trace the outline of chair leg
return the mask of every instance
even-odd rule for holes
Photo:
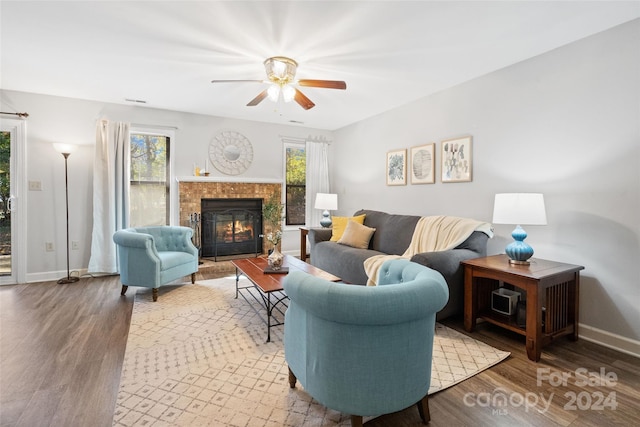
[[[128,287],[127,285],[123,285],[121,291],[121,295],[125,295],[126,291],[127,291]]]
[[[288,375],[290,388],[295,388],[296,383],[297,379],[295,375],[291,370],[292,369],[288,368]]]
[[[428,403],[428,395],[427,393],[417,404],[419,413],[422,420],[424,424],[426,424],[430,422],[430,413]]]
[[[158,288],[153,288],[152,291],[152,297],[154,302],[156,302],[158,298]]]
[[[362,427],[363,425],[363,416],[351,415],[351,426],[354,427]]]
[[[195,284],[195,272],[191,274],[191,280],[192,284]]]

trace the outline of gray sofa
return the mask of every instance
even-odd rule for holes
[[[364,260],[372,256],[385,254],[402,255],[411,243],[413,233],[420,216],[400,215],[371,210],[358,210],[353,216],[366,214],[364,225],[377,229],[370,242],[368,249],[359,249],[329,241],[331,237],[331,229],[314,228],[309,230],[310,252],[310,261],[312,265],[340,277],[344,282],[365,285],[368,279],[364,269]],[[448,285],[450,293],[449,303],[436,315],[438,320],[462,313],[464,302],[464,274],[460,261],[485,256],[488,237],[484,232],[474,231],[468,239],[454,249],[448,251],[420,253],[413,256],[410,260],[439,271],[444,277]]]

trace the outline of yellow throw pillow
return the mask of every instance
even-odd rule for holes
[[[337,243],[361,249],[367,249],[369,245],[370,240],[376,229],[358,223],[352,220],[349,220],[342,236]]]
[[[330,240],[336,242],[342,237],[348,221],[351,220],[355,221],[356,223],[363,224],[366,216],[366,213],[358,216],[352,217],[340,217],[332,216],[332,236]]]

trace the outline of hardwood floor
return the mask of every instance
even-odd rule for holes
[[[111,426],[132,309],[134,291],[121,298],[119,276],[99,278],[84,278],[78,283],[64,285],[48,282],[0,287],[0,426]],[[581,340],[575,343],[562,338],[544,349],[539,364],[527,360],[523,337],[488,324],[480,324],[472,336],[493,346],[512,353],[510,358],[470,379],[429,397],[431,426],[577,426],[640,425],[640,359]],[[379,417],[364,423],[368,427],[421,425],[418,410],[414,406],[400,412]],[[223,270],[204,270],[197,275],[198,280],[213,278],[229,273]],[[580,368],[592,373],[604,372],[604,378],[592,377],[590,386]],[[462,320],[444,321],[447,326],[463,331]],[[497,400],[492,407],[489,399],[506,396],[506,405],[498,406],[503,400]],[[569,376],[564,384],[555,385],[552,380],[561,379],[562,375]]]

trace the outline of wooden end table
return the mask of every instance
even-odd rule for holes
[[[230,261],[236,268],[236,299],[240,294],[267,325],[267,342],[270,342],[270,331],[271,327],[284,324],[283,316],[288,305],[288,298],[284,292],[282,284],[287,274],[269,274],[263,272],[268,265],[266,256],[256,258],[238,259]],[[326,280],[336,282],[342,279],[324,271],[292,256],[284,255],[283,267],[287,267],[289,271],[298,270]],[[249,298],[255,300],[266,309],[266,318],[256,308]],[[242,274],[252,283],[247,286],[239,286],[239,279]],[[277,320],[274,316],[274,311],[279,313],[281,320]]]
[[[538,362],[540,358],[542,348],[556,338],[567,335],[574,341],[578,339],[579,285],[579,272],[585,268],[581,266],[533,258],[530,265],[511,265],[505,254],[467,260],[462,262],[465,271],[464,316],[464,326],[466,331],[472,332],[479,318],[513,331],[526,337],[526,350],[529,359]],[[491,309],[491,291],[503,286],[509,289],[514,289],[526,296],[526,327],[519,327],[514,316],[503,315]]]

